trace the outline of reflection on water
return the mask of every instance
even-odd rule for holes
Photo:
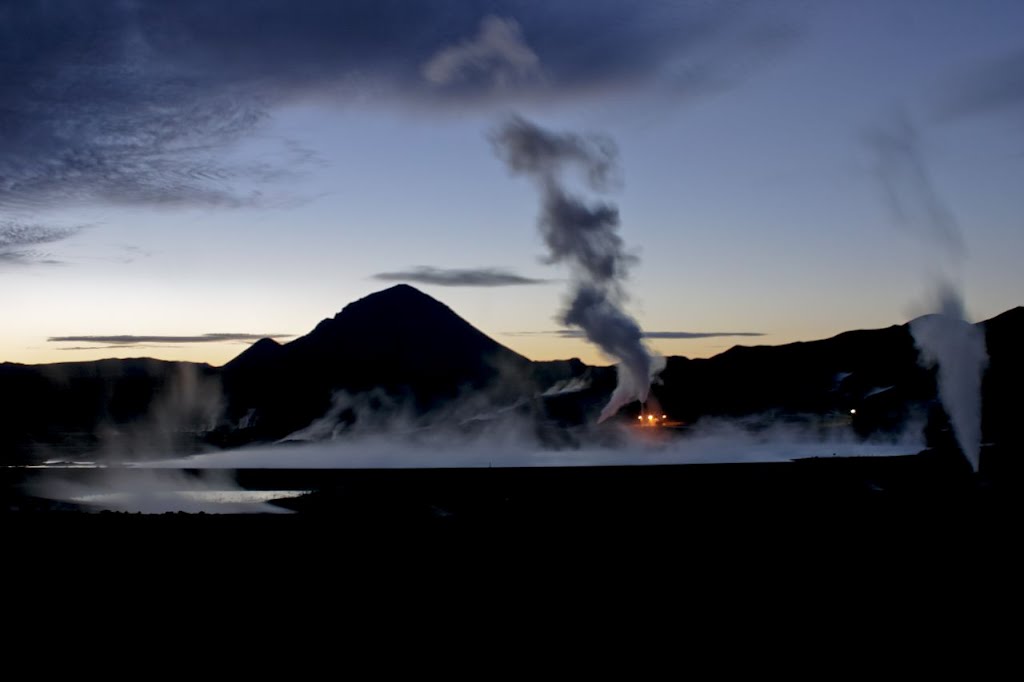
[[[206,513],[291,513],[273,502],[300,497],[312,491],[272,486],[267,490],[248,490],[238,485],[232,472],[171,470],[157,470],[121,464],[100,465],[82,462],[62,462],[22,467],[33,470],[19,487],[33,497],[62,502],[97,511],[104,510],[158,514],[171,512]]]
[[[189,506],[192,502],[202,505],[205,510],[215,512],[216,505],[232,506],[250,504],[261,504],[279,500],[296,498],[311,492],[310,490],[170,490],[156,493],[150,493],[145,496],[147,503],[158,503],[163,500],[169,508],[165,511],[187,511],[176,507]],[[106,508],[119,508],[136,505],[141,495],[130,492],[110,492],[108,493],[89,493],[68,497],[69,501]]]

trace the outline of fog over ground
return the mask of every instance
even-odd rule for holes
[[[61,482],[46,489],[43,496],[105,509],[149,513],[176,511],[216,513],[258,513],[282,511],[269,503],[274,499],[297,495],[302,491],[276,491],[261,494],[239,489],[228,472],[239,469],[359,469],[557,467],[775,462],[814,457],[891,456],[917,453],[926,446],[918,428],[891,437],[861,440],[846,428],[823,430],[777,423],[754,431],[739,422],[707,421],[683,436],[665,429],[610,425],[571,432],[577,441],[572,447],[547,448],[527,433],[527,425],[510,420],[470,433],[431,429],[356,434],[318,442],[285,442],[130,464],[131,471],[113,468],[86,484]],[[203,470],[199,476],[183,474],[182,468]]]
[[[564,429],[565,442],[556,448],[539,440],[528,421],[512,416],[472,428],[440,427],[418,427],[407,423],[379,429],[358,431],[327,440],[302,442],[293,440],[186,457],[158,460],[145,466],[239,469],[252,468],[385,468],[585,466],[720,463],[786,461],[809,457],[901,455],[920,452],[925,446],[920,423],[908,427],[903,433],[866,440],[858,437],[849,426],[819,426],[759,420],[703,420],[685,433],[666,428],[644,428],[618,423]]]
[[[217,382],[201,382],[184,370],[167,395],[155,402],[151,413],[128,432],[111,438],[97,454],[98,471],[84,480],[69,481],[57,477],[37,490],[39,496],[105,509],[159,513],[170,511],[238,513],[276,511],[268,497],[242,490],[232,479],[231,469],[349,469],[563,467],[779,462],[814,457],[888,456],[916,454],[925,448],[922,421],[910,421],[902,432],[864,439],[855,433],[847,415],[794,417],[769,414],[737,419],[705,418],[690,426],[639,427],[626,418],[574,426],[556,425],[529,413],[525,399],[508,405],[484,407],[478,395],[470,395],[434,415],[416,415],[395,402],[382,401],[378,391],[361,394],[336,393],[333,406],[321,417],[278,442],[184,455],[182,433],[216,421],[214,413],[222,402]],[[581,390],[582,386],[567,386],[564,391]],[[185,470],[201,470],[198,476]]]

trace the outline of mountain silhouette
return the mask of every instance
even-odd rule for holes
[[[796,413],[851,409],[860,397],[878,388],[900,386],[910,400],[925,400],[935,392],[928,389],[928,372],[917,364],[918,354],[907,324],[882,329],[850,331],[827,339],[774,346],[737,346],[709,359],[669,358],[662,376],[665,388],[656,387],[654,391],[665,407],[681,418],[690,420],[705,414],[740,415],[773,410]]]
[[[774,346],[737,346],[709,359],[668,358],[661,384],[653,386],[653,394],[675,418],[691,421],[708,415],[729,417],[767,413],[784,420],[788,415],[813,414],[849,415],[853,425],[861,434],[902,429],[911,418],[929,422],[928,442],[939,438],[950,439],[947,419],[937,397],[935,368],[922,368],[909,323],[881,329],[850,331],[827,339]],[[985,441],[1009,444],[1024,443],[1017,422],[1024,409],[1024,397],[1019,389],[1024,376],[1024,307],[1018,307],[976,325],[984,331],[989,362],[982,384],[982,426]]]
[[[989,362],[983,381],[982,414],[982,431],[986,441],[1000,443],[1016,448],[1018,456],[1024,444],[1024,434],[1020,424],[1024,409],[1024,321],[1024,307],[1016,307],[982,323],[985,333]]]
[[[255,414],[254,428],[267,437],[281,437],[310,423],[328,410],[335,392],[363,393],[373,389],[397,400],[405,408],[421,413],[471,391],[484,391],[505,383],[521,381],[531,373],[531,361],[486,336],[442,303],[408,285],[400,284],[349,304],[332,318],[321,321],[312,332],[281,346],[267,339],[259,342],[223,367],[222,377],[232,417]]]

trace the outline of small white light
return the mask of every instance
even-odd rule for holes
[[[851,415],[855,415],[856,413],[856,409],[851,409],[850,412]]]

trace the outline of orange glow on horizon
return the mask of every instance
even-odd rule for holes
[[[42,344],[25,347],[0,346],[0,362],[7,362],[30,365],[75,362],[86,362],[107,359],[150,358],[159,360],[190,362],[220,366],[225,364],[248,348],[250,343],[207,343],[201,344],[174,346],[124,346],[98,347],[79,350],[75,349],[64,350],[57,344],[51,344],[52,348]]]

